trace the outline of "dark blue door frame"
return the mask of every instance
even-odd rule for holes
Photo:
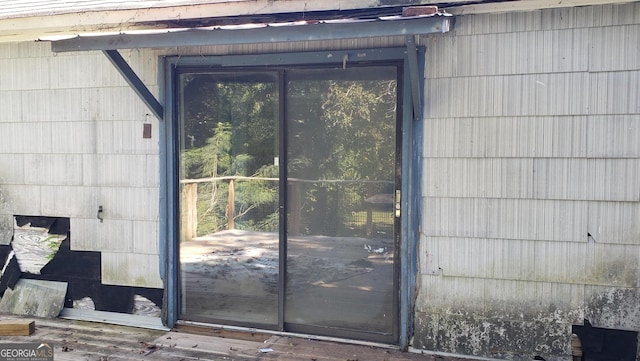
[[[419,235],[422,159],[422,108],[420,91],[423,87],[424,49],[416,49],[413,36],[409,36],[406,48],[394,48],[293,53],[219,56],[163,57],[164,75],[162,90],[164,98],[164,119],[160,127],[160,272],[164,283],[165,293],[162,319],[167,326],[172,327],[179,319],[179,295],[178,264],[178,197],[176,164],[177,144],[177,125],[175,120],[176,104],[174,97],[176,67],[206,67],[220,69],[227,67],[286,66],[309,64],[344,63],[347,67],[349,62],[366,62],[403,61],[403,96],[402,143],[401,226],[399,250],[400,259],[398,341],[400,347],[406,348],[412,333],[413,323],[414,296],[417,270],[417,251]]]

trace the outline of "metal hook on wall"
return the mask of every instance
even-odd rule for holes
[[[101,204],[98,208],[97,215],[97,217],[100,221],[100,223],[103,223],[103,208]]]

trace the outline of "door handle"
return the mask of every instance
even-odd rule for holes
[[[400,217],[401,213],[401,190],[396,190],[395,193],[395,217]]]

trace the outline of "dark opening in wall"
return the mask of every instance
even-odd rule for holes
[[[163,293],[161,289],[144,288],[101,284],[101,252],[81,251],[72,251],[70,245],[71,240],[70,219],[61,217],[15,216],[15,228],[11,245],[0,247],[0,269],[5,268],[0,275],[0,298],[7,288],[13,289],[19,279],[65,282],[67,287],[63,306],[67,308],[80,308],[123,313],[135,313],[150,316],[159,316]]]
[[[576,325],[572,326],[572,332],[579,337],[582,355],[580,360],[584,361],[636,361],[638,341],[638,333],[634,331],[611,329],[593,327],[588,320],[584,320],[584,326]]]
[[[7,288],[13,289],[21,276],[21,271],[14,253],[10,245],[0,245],[0,296],[1,298]]]

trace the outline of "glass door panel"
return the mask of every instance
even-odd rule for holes
[[[320,333],[339,335],[338,330],[359,333],[361,338],[372,339],[371,332],[390,337],[395,334],[397,294],[394,199],[397,172],[396,155],[396,126],[398,113],[398,69],[394,65],[343,69],[303,69],[286,71],[287,163],[287,267],[284,321],[286,327],[304,330],[310,327]]]
[[[179,130],[180,245],[181,319],[216,322],[272,328],[278,324],[279,270],[279,185],[278,157],[279,91],[278,72],[188,72],[179,73],[178,110]]]

